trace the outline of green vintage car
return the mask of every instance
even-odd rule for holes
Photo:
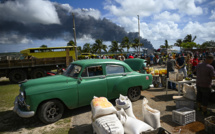
[[[135,101],[139,99],[141,95],[141,90],[148,89],[150,84],[152,84],[152,76],[149,74],[142,74],[134,71],[124,62],[116,60],[104,59],[94,59],[90,60],[81,60],[73,62],[62,75],[51,76],[27,81],[20,85],[20,94],[16,98],[14,104],[14,111],[21,117],[26,118],[31,117],[37,114],[40,120],[45,123],[51,123],[59,120],[62,116],[65,107],[71,109],[87,105],[89,105],[94,95],[95,96],[101,96],[106,97],[109,99],[119,98],[119,94],[126,95],[130,98],[131,101]]]

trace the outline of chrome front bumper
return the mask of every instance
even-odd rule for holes
[[[21,111],[18,106],[18,96],[17,96],[14,102],[14,106],[13,111],[19,115],[17,116],[19,116],[23,118],[27,118],[31,117],[35,115],[35,112],[33,111]]]

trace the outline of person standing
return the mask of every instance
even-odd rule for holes
[[[198,55],[195,55],[192,62],[192,68],[193,74],[197,75],[196,74],[196,72],[194,72],[194,71],[196,67],[199,63],[200,62],[197,56]]]
[[[185,65],[186,63],[185,62],[185,58],[180,54],[179,53],[177,60],[176,61],[176,65],[178,69],[178,72],[181,73],[183,72],[185,79],[187,76],[187,70]]]
[[[154,61],[154,55],[152,54],[148,57],[150,57],[150,65],[153,65]]]
[[[174,70],[176,63],[175,58],[174,60],[172,56],[169,56],[169,59],[167,61],[167,78],[169,78],[169,72],[174,72]],[[176,89],[176,87],[175,83],[169,82],[168,83],[168,89]]]
[[[215,75],[214,68],[212,65],[210,65],[213,61],[214,57],[211,55],[207,55],[205,60],[204,62],[197,65],[196,70],[197,78],[196,82],[197,88],[197,95],[196,99],[197,103],[197,110],[199,110],[201,109],[204,115],[207,114],[207,108],[209,99],[211,92],[212,79]]]

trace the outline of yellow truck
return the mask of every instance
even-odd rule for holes
[[[23,50],[19,53],[22,53],[25,58],[24,59],[14,60],[1,60],[0,63],[0,77],[5,77],[9,78],[10,82],[17,83],[26,79],[32,79],[46,76],[46,72],[49,71],[56,69],[60,67],[65,67],[71,62],[75,60],[76,60],[75,55],[75,47],[69,46],[65,46],[67,47],[52,47],[48,48],[44,47],[38,48],[31,48]]]

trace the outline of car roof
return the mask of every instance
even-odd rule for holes
[[[88,59],[84,60],[81,60],[75,61],[71,64],[77,64],[83,66],[91,65],[100,64],[117,64],[125,66],[128,70],[129,68],[129,71],[132,71],[130,67],[124,62],[118,60],[112,59]]]

